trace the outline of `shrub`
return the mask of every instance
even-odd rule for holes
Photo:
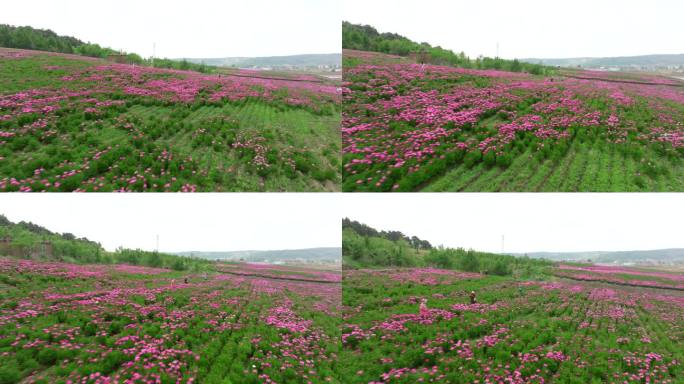
[[[54,364],[56,362],[57,358],[57,353],[55,350],[51,349],[43,349],[38,353],[37,360],[43,365],[49,366]]]
[[[102,373],[107,375],[117,370],[127,359],[126,355],[119,351],[114,351],[105,356],[102,362]]]
[[[496,154],[493,152],[495,151],[488,151],[485,155],[484,153],[483,159],[484,163],[489,167],[493,166],[496,162]]]
[[[7,366],[3,366],[5,367],[0,367],[0,384],[13,384],[19,382],[21,378],[21,374],[19,370],[15,367]]]
[[[464,159],[464,163],[467,167],[471,167],[481,160],[482,158],[482,154],[479,150],[475,150],[475,151],[470,152],[466,155]]]
[[[97,332],[97,326],[93,323],[87,323],[82,326],[81,327],[82,330],[84,335],[89,336],[94,336]]]

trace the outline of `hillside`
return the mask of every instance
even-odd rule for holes
[[[640,265],[663,264],[675,264],[684,263],[684,249],[679,248],[673,249],[644,250],[634,251],[601,251],[579,252],[532,252],[521,254],[515,254],[519,256],[525,255],[534,258],[541,258],[558,261],[590,261],[594,263],[635,264]]]
[[[419,43],[413,41],[408,38],[398,34],[389,32],[380,33],[373,27],[369,25],[358,25],[343,21],[342,31],[343,43],[343,49],[378,52],[394,55],[405,56],[414,55],[420,62],[441,65],[447,65],[466,68],[506,70],[516,72],[525,72],[540,74],[548,72],[550,69],[536,63],[524,63],[517,60],[507,60],[499,58],[480,57],[473,59],[466,56],[463,52],[459,53],[438,46],[434,47],[425,42]],[[354,63],[354,58],[343,58],[349,63]]]
[[[552,66],[573,67],[580,66],[586,68],[611,68],[636,69],[647,70],[670,69],[679,69],[684,71],[684,54],[659,54],[655,55],[626,56],[618,57],[593,57],[571,58],[547,59],[541,59],[533,58],[521,59],[522,62],[535,63]]]
[[[429,267],[458,270],[465,272],[475,272],[483,274],[504,276],[508,275],[523,276],[541,275],[552,264],[545,260],[541,260],[475,251],[471,249],[455,248],[433,247],[426,241],[413,236],[405,235],[398,231],[379,231],[369,226],[350,219],[343,219],[343,241],[342,245],[343,259],[343,269],[388,267]]]
[[[339,52],[330,54],[306,54],[282,56],[258,57],[237,57],[215,58],[186,58],[187,61],[197,64],[204,64],[212,66],[231,66],[245,68],[257,67],[258,68],[268,67],[275,68],[289,67],[298,68],[307,68],[328,67],[333,68],[341,66],[342,56]]]
[[[21,259],[39,261],[62,262],[76,264],[122,264],[155,268],[166,268],[176,270],[206,270],[211,268],[211,264],[207,261],[201,259],[135,249],[120,248],[113,252],[106,251],[99,243],[86,238],[82,238],[70,233],[57,233],[39,225],[29,222],[23,222],[15,223],[7,219],[4,215],[0,215],[0,259],[7,257],[15,259]]]
[[[339,262],[341,259],[341,248],[335,247],[321,247],[317,248],[296,249],[280,250],[256,250],[234,251],[225,251],[207,252],[195,251],[173,252],[178,255],[213,260],[238,260],[254,262],[281,262],[292,261],[315,262]]]
[[[99,58],[106,58],[113,54],[118,60],[130,64],[152,66],[158,68],[167,68],[185,70],[194,70],[205,73],[211,72],[211,68],[204,64],[196,64],[183,60],[172,60],[164,58],[142,58],[139,54],[125,52],[102,46],[91,42],[86,43],[75,37],[59,35],[48,29],[39,29],[28,26],[16,26],[0,24],[0,47],[70,54]]]

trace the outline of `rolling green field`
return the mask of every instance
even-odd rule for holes
[[[72,55],[50,54],[31,51],[0,49],[0,190],[11,191],[337,191],[341,180],[340,162],[339,93],[334,84],[205,74],[114,63]]]

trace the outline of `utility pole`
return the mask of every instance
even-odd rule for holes
[[[159,236],[157,233],[156,238],[156,251],[158,254],[159,250]]]
[[[502,235],[501,238],[501,254],[504,254],[504,235]]]
[[[153,42],[153,51],[152,58],[151,63],[152,61],[152,67],[154,67],[154,60],[156,53],[156,43]]]
[[[496,58],[499,58],[499,42],[497,42],[496,45]]]

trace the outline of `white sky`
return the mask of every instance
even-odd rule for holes
[[[100,242],[107,250],[113,250],[120,245],[130,248],[154,250],[156,245],[156,234],[160,236],[160,251],[214,251],[292,249],[319,247],[341,247],[341,211],[338,200],[339,194],[329,193],[264,193],[140,194],[112,194],[104,193],[70,194],[51,193],[47,194],[17,194],[5,193],[0,195],[0,213],[5,215],[13,222],[30,221],[57,232],[70,232],[77,236]]]
[[[684,194],[651,194],[647,193],[607,194],[564,193],[555,194],[418,193],[402,194],[345,194],[343,215],[381,230],[400,230],[405,234],[427,240],[433,244],[495,252],[501,252],[501,236],[505,234],[505,252],[562,251],[596,251],[639,250],[669,248],[684,248],[684,237],[682,233],[682,218],[684,214]]]
[[[223,1],[201,0],[186,1],[176,0],[18,0],[3,2],[0,14],[0,24],[27,25],[37,28],[50,29],[61,35],[67,35],[97,44],[140,54],[144,57],[152,56],[152,44],[156,42],[156,56],[174,58],[187,57],[202,58],[242,56],[271,56],[316,53],[333,53],[341,51],[341,0],[235,0]]]
[[[372,25],[381,32],[391,32],[398,33],[418,42],[427,42],[434,46],[438,45],[458,52],[463,51],[472,58],[480,55],[495,56],[497,41],[501,58],[550,58],[623,56],[666,53],[684,53],[684,0],[576,0],[570,1],[544,0],[344,0],[343,21]]]

